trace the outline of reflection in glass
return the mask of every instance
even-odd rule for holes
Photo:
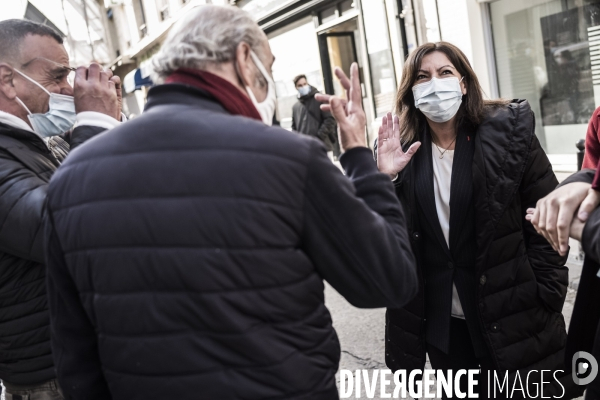
[[[291,129],[292,108],[297,99],[298,93],[293,83],[293,78],[298,75],[305,74],[310,85],[315,86],[318,90],[323,91],[323,83],[318,43],[312,18],[308,17],[268,35],[271,49],[276,58],[273,68],[273,76],[275,81],[278,100],[278,117],[283,128]]]
[[[367,5],[363,3],[363,14],[367,44],[367,51],[369,58],[374,98],[377,117],[381,117],[386,113],[392,110],[396,88],[396,84],[392,54],[390,47],[389,34],[385,10],[385,6],[383,0],[371,0]]]
[[[490,4],[500,92],[501,97],[527,99],[536,115],[536,133],[548,153],[575,153],[574,143],[585,135],[586,126],[595,108],[594,89],[592,78],[592,59],[590,54],[589,31],[600,24],[600,0],[570,0],[536,1],[532,0],[509,0]]]

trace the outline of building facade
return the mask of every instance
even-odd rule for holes
[[[133,116],[140,114],[143,110],[148,88],[153,84],[150,78],[151,70],[151,59],[159,50],[173,24],[194,7],[210,3],[219,4],[226,4],[228,0],[103,0],[107,22],[106,34],[113,44],[112,60],[107,64],[112,70],[114,74],[123,78],[124,105],[125,111],[128,115]]]
[[[342,94],[332,71],[333,66],[339,66],[347,72],[352,61],[359,63],[363,85],[363,102],[368,115],[370,144],[384,113],[393,109],[393,101],[405,57],[420,44],[444,40],[455,44],[465,52],[478,76],[487,98],[523,98],[529,101],[536,116],[536,133],[557,171],[573,171],[576,166],[576,142],[584,137],[590,116],[600,103],[600,0],[292,0],[239,0],[231,2],[251,13],[268,35],[274,53],[277,57],[274,73],[279,101],[278,115],[284,127],[290,126],[291,108],[297,96],[291,79],[297,74],[305,72],[310,83],[326,93]]]
[[[358,62],[362,86],[363,104],[367,115],[369,143],[373,142],[377,124],[385,113],[392,111],[395,94],[403,60],[408,51],[407,43],[403,38],[397,19],[399,14],[397,0],[258,0],[240,0],[231,2],[250,13],[267,34],[271,48],[276,57],[273,73],[278,97],[277,116],[284,128],[291,128],[292,105],[297,101],[297,93],[292,79],[297,75],[305,74],[309,83],[324,93],[344,96],[343,90],[334,74],[334,67],[341,67],[348,75],[351,63]],[[417,44],[410,42],[413,48]]]
[[[519,98],[528,100],[536,116],[536,134],[547,153],[556,171],[572,172],[576,169],[576,142],[584,138],[589,120],[595,108],[600,105],[600,0],[436,0],[420,0],[424,3],[433,1],[438,20],[437,28],[441,38],[457,45],[467,54],[489,98]]]
[[[584,137],[588,121],[594,109],[600,105],[600,0],[211,0],[103,0],[108,38],[112,55],[109,66],[124,79],[128,112],[135,115],[142,111],[149,80],[149,60],[159,49],[173,23],[193,7],[207,3],[232,4],[249,12],[266,33],[277,60],[273,69],[278,99],[277,116],[284,128],[291,127],[291,109],[298,96],[292,78],[299,74],[307,75],[309,83],[326,93],[344,95],[333,71],[337,65],[347,72],[352,62],[358,62],[362,84],[363,104],[368,116],[368,141],[372,143],[382,116],[393,109],[395,94],[406,56],[421,43],[444,40],[459,46],[468,57],[488,98],[526,98],[536,114],[536,133],[558,171],[573,171],[576,164],[576,142]]]

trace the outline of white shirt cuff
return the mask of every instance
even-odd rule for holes
[[[119,125],[122,123],[114,118],[99,112],[88,111],[84,112],[77,113],[76,126],[93,126],[100,127],[106,129],[111,129]],[[122,115],[122,119],[126,120],[126,118]]]
[[[399,176],[398,172],[396,175],[392,180],[392,182],[398,181],[397,180]]]

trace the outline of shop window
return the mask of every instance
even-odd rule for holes
[[[298,93],[293,82],[294,77],[301,74],[307,75],[307,82],[323,93],[324,89],[318,43],[312,18],[308,17],[269,34],[269,43],[276,60],[272,68],[278,100],[277,109],[277,116],[283,128],[290,129],[292,121],[292,107],[298,100]]]
[[[363,14],[367,44],[367,51],[369,59],[375,107],[377,117],[381,117],[392,110],[396,91],[396,82],[392,55],[390,43],[388,26],[386,22],[386,17],[385,6],[383,0],[370,0],[369,5],[363,7]]]
[[[596,106],[600,105],[600,79],[595,80],[595,66],[598,62],[600,46],[595,43],[600,27],[600,1],[573,1],[557,0],[533,3],[520,0],[508,0],[490,4],[500,95],[505,98],[523,98],[528,100],[536,116],[536,133],[547,152],[553,154],[576,153],[574,144],[578,140],[584,138],[588,122]]]

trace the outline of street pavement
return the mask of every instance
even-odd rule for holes
[[[341,359],[339,369],[354,371],[358,369],[365,370],[387,369],[384,356],[385,349],[384,342],[385,316],[385,309],[359,309],[352,306],[330,286],[326,283],[325,297],[327,306],[331,313],[334,327],[338,335],[341,345]],[[569,269],[569,287],[563,311],[567,328],[570,321],[582,266],[582,256],[579,242],[571,240],[570,244],[571,248],[567,265]],[[351,400],[358,399],[367,399],[363,384],[362,397],[350,397]],[[556,173],[560,182],[570,174]],[[391,394],[394,386],[392,382],[388,387]],[[339,386],[339,371],[336,380]],[[379,393],[379,380],[378,383],[376,393]],[[429,361],[425,368],[430,368]],[[380,400],[377,396],[373,399]]]

